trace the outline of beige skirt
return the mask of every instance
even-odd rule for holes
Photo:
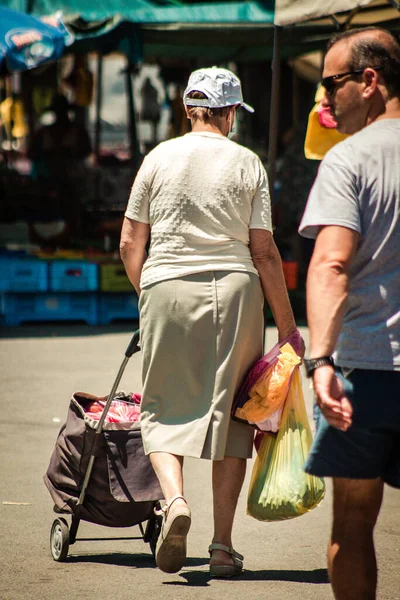
[[[231,420],[231,408],[234,396],[249,369],[262,355],[263,331],[263,295],[259,279],[256,275],[244,272],[212,271],[161,282],[142,290],[139,302],[142,356],[142,372],[143,384],[141,426],[145,453],[166,452],[178,455],[220,460],[227,456],[251,458],[254,430],[250,427]]]

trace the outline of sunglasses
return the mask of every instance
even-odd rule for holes
[[[353,76],[362,74],[368,66],[364,68],[350,71],[343,73],[330,76],[321,79],[321,84],[325,89],[328,95],[332,95],[336,87],[336,81],[346,76]],[[383,66],[373,66],[375,67],[369,67],[377,71],[383,68]]]

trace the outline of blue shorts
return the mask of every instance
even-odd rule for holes
[[[340,367],[336,372],[343,384],[345,392],[353,407],[353,424],[345,433],[329,425],[323,416],[318,406],[314,405],[314,415],[317,427],[317,432],[305,465],[306,472],[319,476],[358,479],[372,479],[380,477],[389,485],[400,488],[400,371],[378,371],[354,369],[345,378]]]

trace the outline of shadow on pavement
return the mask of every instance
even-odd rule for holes
[[[110,552],[106,553],[90,554],[83,553],[78,555],[72,555],[68,556],[65,562],[68,563],[84,563],[82,562],[104,564],[122,566],[128,566],[136,568],[157,568],[153,557],[151,554],[118,552]],[[209,559],[195,558],[188,558],[185,564],[185,567],[195,567],[208,564]]]
[[[137,568],[156,568],[155,561],[151,554],[122,553],[120,552],[107,552],[109,553],[87,554],[83,553],[78,555],[69,555],[65,561],[67,563],[95,563],[120,566],[125,566]]]
[[[282,581],[299,583],[320,584],[329,584],[328,574],[326,569],[316,569],[314,570],[262,570],[254,571],[246,570],[239,576],[234,579],[238,581]],[[164,585],[174,585],[183,586],[188,585],[196,587],[203,587],[208,585],[211,579],[208,572],[184,572],[179,575],[186,580],[186,582],[180,581],[164,582]]]
[[[51,322],[29,323],[24,324],[14,327],[0,326],[0,338],[6,339],[27,338],[56,337],[71,337],[90,336],[121,333],[133,333],[138,327],[138,320],[130,320],[128,321],[121,321],[107,325],[101,325],[93,326],[80,322],[75,321]]]
[[[305,570],[271,570],[249,571],[244,571],[243,575],[240,576],[240,579],[252,581],[261,580],[295,582],[300,583],[323,584],[328,584],[329,582],[327,570],[324,567],[323,569]]]

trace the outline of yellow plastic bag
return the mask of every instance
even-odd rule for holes
[[[280,428],[277,434],[266,433],[258,450],[258,454],[253,467],[247,502],[247,514],[261,521],[275,521],[293,518],[301,515],[315,508],[323,499],[325,492],[325,485],[323,479],[305,473],[303,467],[312,442],[312,435],[305,407],[298,365],[293,375],[287,399],[284,406]]]
[[[316,102],[309,115],[304,148],[305,156],[307,159],[322,160],[327,152],[335,145],[339,142],[347,138],[348,134],[339,133],[335,128],[325,128],[320,122],[318,112],[318,108],[324,95],[323,88],[320,86],[317,90],[315,98],[315,102]]]

